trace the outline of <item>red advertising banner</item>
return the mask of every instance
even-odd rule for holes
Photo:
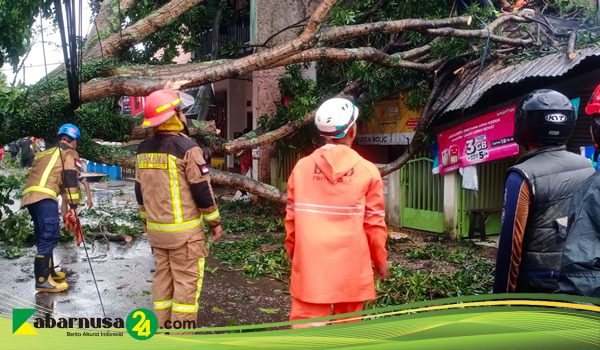
[[[440,166],[439,173],[442,174],[456,170],[460,168],[516,155],[519,151],[519,147],[514,141],[513,135],[514,131],[514,118],[516,106],[512,106],[475,118],[457,126],[439,133],[437,137]]]

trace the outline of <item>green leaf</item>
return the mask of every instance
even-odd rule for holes
[[[262,312],[270,315],[278,313],[281,310],[278,308],[260,308],[259,306],[258,310]]]

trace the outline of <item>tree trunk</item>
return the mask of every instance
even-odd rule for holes
[[[199,120],[188,120],[188,128],[191,136],[202,135],[218,135],[220,131],[217,128],[214,120],[209,121]],[[143,128],[139,125],[134,127],[131,133],[130,139],[133,140],[144,139],[150,137],[152,134],[152,128]]]

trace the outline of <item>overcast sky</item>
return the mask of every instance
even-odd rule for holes
[[[37,39],[30,53],[25,61],[24,67],[25,75],[23,73],[23,69],[18,73],[17,82],[23,81],[23,76],[25,76],[25,85],[32,85],[45,76],[43,48],[39,29],[35,31],[38,33]],[[53,26],[51,18],[43,21],[46,60],[49,73],[51,71],[63,62],[63,55],[60,37],[60,32]],[[87,1],[83,1],[82,28],[83,32],[86,36],[91,27],[91,11]],[[9,83],[13,81],[14,75],[12,67],[6,61],[1,70],[6,75]],[[40,19],[38,16],[34,28],[40,29]]]

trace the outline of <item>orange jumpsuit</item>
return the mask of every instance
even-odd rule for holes
[[[364,302],[375,298],[373,265],[380,269],[387,260],[386,242],[387,238],[382,179],[377,168],[348,146],[328,144],[298,162],[288,180],[287,214],[285,222],[286,228],[286,249],[292,264],[290,291],[292,298],[292,308],[290,320],[294,320],[360,311]]]

